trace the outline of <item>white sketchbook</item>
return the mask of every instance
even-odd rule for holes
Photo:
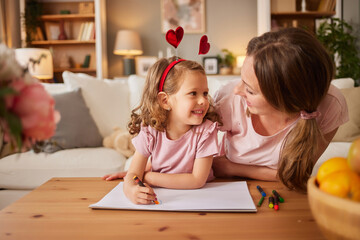
[[[98,202],[89,206],[90,208],[99,209],[110,209],[133,210],[167,211],[194,211],[217,212],[256,212],[257,210],[248,189],[246,181],[240,181],[238,182],[221,182],[207,183],[202,189],[183,190],[160,188],[154,188],[154,190],[160,203],[151,205],[136,205],[126,198],[123,192],[123,182],[121,182],[104,197]]]

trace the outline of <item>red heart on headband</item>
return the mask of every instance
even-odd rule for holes
[[[210,48],[210,44],[208,43],[208,39],[206,35],[203,35],[200,40],[199,53],[197,54],[201,55],[199,54],[204,54],[208,53],[208,52]]]
[[[177,48],[181,41],[183,37],[184,31],[182,27],[180,25],[175,31],[171,29],[166,34],[166,38],[167,42],[176,48]]]

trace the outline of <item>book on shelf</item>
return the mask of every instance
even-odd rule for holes
[[[82,33],[84,29],[85,23],[81,23],[80,28],[78,34],[77,40],[80,41],[82,36]]]
[[[88,28],[86,33],[84,41],[85,40],[91,40],[91,33],[94,26],[94,22],[89,22]]]
[[[32,39],[35,41],[42,41],[44,40],[44,36],[42,31],[40,27],[36,27],[36,32],[32,34]]]
[[[88,41],[94,39],[95,33],[95,26],[94,22],[85,22],[81,24],[77,39],[77,40],[82,41]]]
[[[321,0],[318,7],[318,11],[321,12],[330,12],[335,10],[336,2],[336,0]]]

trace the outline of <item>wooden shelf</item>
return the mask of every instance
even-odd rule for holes
[[[55,14],[53,15],[42,15],[40,18],[41,20],[46,21],[50,21],[67,20],[82,20],[91,19],[95,19],[95,14]]]
[[[68,45],[85,44],[94,44],[97,42],[94,40],[83,41],[75,40],[45,40],[43,41],[34,41],[30,43],[33,45]]]
[[[308,18],[312,19],[317,18],[330,17],[336,14],[334,13],[336,12],[325,12],[311,11],[308,11],[304,12],[275,12],[271,13],[271,17],[274,18],[289,18],[293,19]]]
[[[66,71],[66,70],[72,72],[80,72],[87,73],[96,72],[96,69],[90,68],[55,68],[54,71],[56,73],[60,73]]]

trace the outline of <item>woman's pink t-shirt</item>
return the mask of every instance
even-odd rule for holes
[[[168,173],[192,173],[194,163],[195,159],[217,155],[219,151],[218,147],[217,132],[217,124],[207,120],[199,126],[194,126],[179,139],[173,140],[168,139],[165,132],[160,132],[149,126],[141,127],[141,131],[136,137],[132,139],[132,142],[138,152],[147,157],[151,156],[151,164],[153,172]],[[213,179],[213,174],[211,170],[208,180]]]
[[[229,160],[236,163],[251,165],[267,166],[273,169],[277,169],[281,146],[286,135],[296,124],[297,120],[293,123],[275,134],[271,136],[263,136],[255,132],[252,124],[251,117],[248,117],[246,113],[247,108],[245,100],[240,96],[233,93],[235,86],[239,84],[239,80],[233,81],[226,85],[216,93],[214,98],[215,102],[215,107],[222,118],[223,124],[219,129],[226,132],[220,146],[220,155],[226,155]],[[318,110],[321,114],[317,119],[320,129],[323,134],[327,134],[349,120],[348,112],[345,98],[335,86],[331,85],[329,89],[328,93],[320,104]]]

